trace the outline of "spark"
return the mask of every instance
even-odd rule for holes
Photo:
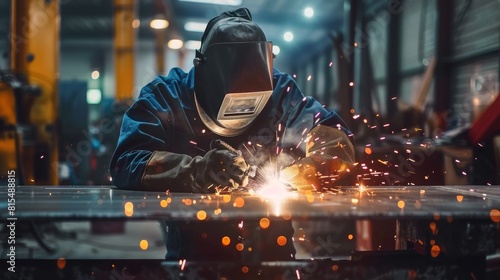
[[[359,188],[358,189],[360,195],[364,194],[364,193],[368,195],[370,195],[366,186],[360,184]]]
[[[296,148],[297,150],[301,144],[303,140],[302,138],[297,145]]]
[[[242,144],[244,147],[248,152],[251,156],[251,157],[255,157],[254,156],[252,153],[244,143]],[[252,144],[250,142],[247,143]]]
[[[182,272],[184,270],[186,262],[186,259],[182,259],[184,260],[180,260],[181,270]]]
[[[378,159],[378,162],[383,163],[381,164],[387,165],[388,163],[388,161],[385,161]]]

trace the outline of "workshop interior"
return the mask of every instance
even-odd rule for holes
[[[2,279],[500,279],[500,0],[79,0],[0,0],[0,231]],[[208,21],[217,15],[246,6],[272,45],[274,67],[291,75],[305,96],[315,97],[326,108],[336,111],[351,130],[356,159],[352,172],[353,185],[330,186],[317,192],[244,192],[213,194],[180,193],[118,190],[114,185],[108,168],[119,137],[123,115],[137,98],[142,88],[159,75],[166,75],[174,66],[189,72]],[[208,259],[165,260],[168,223],[179,221],[217,229],[234,222],[242,232],[241,236],[223,235],[214,241],[222,250],[239,251],[241,258],[219,261]],[[273,260],[258,247],[269,225],[286,221],[293,225],[293,238],[277,235],[276,245],[292,244],[296,251],[294,260]]]

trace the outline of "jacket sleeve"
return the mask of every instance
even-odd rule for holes
[[[168,90],[164,85],[150,84],[142,89],[139,99],[128,109],[124,115],[117,147],[111,160],[110,169],[114,185],[122,189],[164,191],[168,189],[172,191],[188,192],[192,191],[193,173],[193,167],[199,158],[169,151],[172,128],[168,125],[173,123],[173,116],[166,101],[159,98],[161,90]]]

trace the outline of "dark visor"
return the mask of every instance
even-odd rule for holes
[[[206,70],[211,71],[206,76],[214,76],[212,81],[220,79],[220,77],[224,77],[227,92],[249,92],[267,90],[272,89],[272,75],[270,65],[272,65],[272,44],[269,42],[253,42],[249,43],[227,43],[211,45],[204,54],[204,59],[203,66],[206,66]],[[221,76],[216,78],[215,76]]]

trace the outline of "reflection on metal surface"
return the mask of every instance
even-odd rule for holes
[[[26,187],[17,187],[16,196],[17,208],[16,215],[20,218],[44,219],[93,218],[138,218],[197,219],[197,214],[201,209],[205,212],[207,220],[218,220],[238,217],[255,218],[259,220],[272,214],[282,218],[290,215],[293,220],[319,219],[323,218],[332,219],[348,217],[353,218],[388,217],[432,217],[437,214],[462,218],[487,218],[497,222],[500,216],[500,189],[495,186],[431,186],[419,187],[415,186],[403,187],[361,187],[345,188],[340,192],[336,190],[319,193],[310,192],[302,194],[281,190],[274,192],[239,193],[217,195],[145,192],[117,190],[106,187],[99,188],[73,187]],[[1,213],[3,220],[7,217],[5,211]],[[4,188],[0,193],[6,195]]]
[[[460,275],[473,275],[478,279],[485,279],[486,256],[494,255],[499,240],[500,206],[500,191],[497,187],[461,186],[392,187],[388,188],[359,186],[320,193],[310,192],[305,193],[285,192],[275,196],[270,193],[195,194],[127,191],[101,187],[22,187],[16,189],[16,215],[19,221],[32,221],[31,226],[16,228],[24,247],[19,247],[16,257],[38,259],[26,266],[42,271],[51,271],[43,261],[51,261],[51,267],[67,278],[78,277],[71,274],[75,265],[74,258],[80,266],[100,267],[106,259],[113,259],[106,273],[129,270],[141,259],[162,260],[166,251],[164,238],[159,221],[173,221],[185,223],[191,228],[212,228],[220,235],[204,230],[199,232],[199,240],[213,240],[216,250],[238,253],[240,257],[229,264],[211,259],[200,261],[181,259],[173,265],[168,262],[156,262],[160,270],[150,269],[167,279],[204,279],[198,273],[212,273],[232,279],[273,279],[278,276],[282,279],[376,279],[377,275],[389,275],[395,279],[400,275],[425,278],[438,269],[444,276],[438,279],[456,278]],[[297,252],[295,261],[259,261],[259,236],[285,221],[290,221],[295,232],[290,235],[278,232],[269,239],[278,249],[292,244]],[[119,222],[126,224],[126,230],[118,234],[92,234],[87,226],[94,221],[104,222],[110,225]],[[228,224],[234,224],[237,234],[221,231]],[[6,221],[8,215],[2,211],[2,220]],[[0,207],[6,207],[5,202],[0,201]],[[145,272],[139,269],[135,277]],[[99,263],[85,262],[99,259]],[[127,259],[135,261],[124,264]]]

